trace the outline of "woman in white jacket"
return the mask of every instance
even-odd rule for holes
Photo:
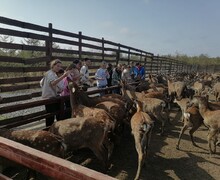
[[[45,75],[41,83],[42,85],[42,98],[53,98],[59,96],[60,92],[62,91],[64,87],[63,86],[62,80],[66,77],[71,73],[71,71],[67,71],[62,75],[59,77],[58,78],[57,74],[62,68],[62,62],[58,59],[54,59],[56,60],[51,61],[50,65],[51,69],[45,73]],[[54,104],[49,104],[45,105],[46,111],[49,113],[59,111],[60,107],[60,103],[52,103]],[[52,125],[54,121],[55,117],[54,116],[46,118],[46,127]],[[56,117],[57,120],[60,120],[60,118],[58,114]]]

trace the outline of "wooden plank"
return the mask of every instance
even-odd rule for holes
[[[0,104],[3,104],[13,102],[21,101],[31,99],[36,97],[40,97],[42,93],[40,90],[39,92],[35,92],[30,94],[21,95],[10,97],[2,97],[0,100]]]
[[[102,57],[102,53],[100,52],[101,53],[97,52],[83,51],[82,50],[82,55],[93,56],[98,56]]]
[[[24,72],[24,67],[6,67],[0,66],[0,72]]]
[[[28,89],[29,85],[28,87],[28,84],[19,84],[21,85],[16,85],[4,86],[0,86],[0,92],[6,92],[19,90],[24,89]]]
[[[25,77],[19,77],[15,78],[12,78],[0,79],[0,84],[9,84],[10,83],[11,84],[19,82],[25,82]]]
[[[78,46],[79,44],[79,42],[70,40],[68,40],[60,38],[53,37],[52,40],[52,41],[57,43],[61,43],[65,44]]]
[[[21,110],[35,107],[44,105],[48,104],[57,103],[61,101],[61,99],[67,99],[70,97],[66,96],[68,97],[59,97],[47,99],[43,99],[31,102],[26,102],[21,104],[7,105],[9,106],[0,107],[0,114],[3,114],[12,112]]]
[[[41,72],[39,71],[44,72],[50,70],[47,68],[49,67],[25,67],[24,70],[24,72]]]
[[[3,180],[14,180],[10,178],[0,173],[0,179]]]
[[[24,60],[22,58],[16,57],[2,56],[0,56],[0,62],[4,62],[15,63],[24,63]]]
[[[45,64],[48,60],[49,62],[49,57],[45,56],[44,57],[40,57],[34,58],[23,59],[25,65],[26,64],[32,64],[45,62]]]
[[[0,48],[13,49],[25,50],[40,51],[44,51],[44,52],[46,51],[46,47],[37,46],[33,46],[21,44],[12,43],[0,42]]]
[[[58,49],[52,48],[52,52],[55,53],[59,53],[72,54],[70,55],[74,54],[78,54],[80,52],[76,50],[74,50],[62,49]]]
[[[36,76],[34,77],[17,77],[2,79],[0,79],[0,84],[6,84],[21,83],[25,82],[40,81],[42,77],[43,76]]]
[[[15,84],[8,86],[10,85],[6,86],[0,86],[0,92],[7,92],[21,90],[35,88],[40,88],[40,83],[38,82],[34,82],[36,83],[28,84]]]
[[[110,48],[104,48],[104,51],[110,51],[114,52],[118,51],[118,49]]]
[[[46,27],[45,27],[38,25],[33,24],[20,21],[4,17],[0,16],[0,23],[14,26],[22,28],[24,28],[38,31],[49,32],[48,28]]]
[[[42,111],[41,111],[29,114],[28,115],[18,116],[11,118],[5,119],[0,121],[0,126],[2,126],[10,124],[21,121],[21,120],[25,120],[33,118],[39,116],[46,114],[46,111],[44,110]]]
[[[61,180],[76,180],[80,179],[87,180],[114,180],[115,178],[109,176],[95,171],[71,162],[51,155],[40,151],[21,144],[7,139],[5,138],[0,137],[0,156],[1,156],[30,168],[39,172],[54,179]]]
[[[41,40],[49,40],[49,37],[47,36],[34,33],[26,32],[15,30],[8,29],[6,28],[0,28],[0,34],[8,35],[10,36],[14,36],[26,38],[29,38]]]
[[[104,40],[104,44],[108,44],[114,46],[118,46],[118,43],[113,42],[108,40]]]
[[[38,81],[40,81],[42,78],[42,76],[35,76],[33,77],[25,77],[25,82]]]
[[[140,54],[140,53],[145,53],[146,55],[149,55],[152,56],[153,55],[153,53],[147,52],[139,49],[134,48],[129,46],[127,46],[122,44],[120,44],[120,46],[122,48],[130,49],[130,50],[136,51],[136,52],[139,52],[139,53],[137,53],[137,54]],[[117,47],[118,45],[116,45]],[[131,52],[131,53],[133,53]],[[136,54],[136,53],[135,54]]]
[[[100,39],[96,38],[83,35],[81,37],[83,40],[94,41],[98,43],[102,43],[103,42],[102,39]]]
[[[41,120],[42,120],[49,117],[53,116],[61,112],[59,112],[59,111],[55,113],[47,113],[37,116],[36,116],[32,118],[24,119],[20,119],[16,118],[15,117],[14,122],[10,123],[7,122],[7,118],[6,120],[3,120],[6,122],[5,125],[1,125],[0,128],[4,128],[8,129],[15,128],[19,126],[25,125],[31,123]],[[15,119],[17,119],[19,120],[16,120]]]
[[[47,71],[48,69],[48,67],[10,67],[6,66],[6,67],[1,66],[0,68],[0,72],[23,72],[21,73],[28,72],[34,72]]]
[[[45,62],[50,58],[46,56],[42,57],[32,58],[25,59],[17,57],[1,56],[0,57],[0,62],[4,62],[15,63],[30,64],[38,63],[43,62]]]
[[[8,103],[17,101],[21,101],[25,100],[32,99],[32,98],[31,94],[27,94],[25,95],[16,96],[10,97],[4,97],[0,99],[0,104]]]
[[[89,48],[98,50],[102,50],[102,47],[95,45],[85,43],[81,43],[82,47],[85,48]]]
[[[75,33],[65,31],[56,29],[52,29],[52,33],[55,34],[66,36],[75,38],[79,38],[79,35]]]

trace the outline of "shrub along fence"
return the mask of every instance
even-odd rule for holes
[[[13,40],[0,42],[0,50],[1,54],[0,59],[0,116],[0,127],[4,127],[11,128],[31,122],[38,121],[53,114],[47,114],[43,108],[37,112],[28,111],[32,108],[41,107],[43,105],[52,103],[55,101],[65,101],[68,97],[60,97],[53,99],[40,99],[41,93],[39,82],[43,75],[49,68],[49,62],[57,57],[64,62],[64,67],[71,63],[74,59],[78,59],[83,60],[86,56],[92,61],[93,65],[90,68],[92,77],[99,66],[101,61],[104,60],[108,63],[115,65],[119,63],[123,63],[128,64],[132,62],[139,62],[144,65],[147,73],[153,73],[151,74],[161,73],[165,74],[170,73],[180,72],[182,71],[187,72],[191,71],[191,66],[185,63],[173,59],[157,56],[152,53],[110,41],[103,38],[96,38],[83,35],[82,32],[76,33],[68,32],[54,28],[50,22],[47,27],[11,19],[4,17],[0,17],[0,22],[1,26],[0,31],[0,36],[5,37],[9,37]],[[61,105],[59,113],[64,113],[64,107]],[[24,114],[14,113],[22,110],[26,112]],[[87,92],[91,94],[95,92]]]

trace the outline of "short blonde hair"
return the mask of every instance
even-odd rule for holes
[[[54,60],[50,62],[50,67],[52,68],[57,64],[59,63],[62,64],[61,60],[57,59]]]

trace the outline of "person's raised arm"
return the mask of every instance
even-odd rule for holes
[[[52,85],[50,86],[55,86],[62,80],[70,74],[72,72],[69,70],[67,71],[61,76],[56,79],[50,83]]]

